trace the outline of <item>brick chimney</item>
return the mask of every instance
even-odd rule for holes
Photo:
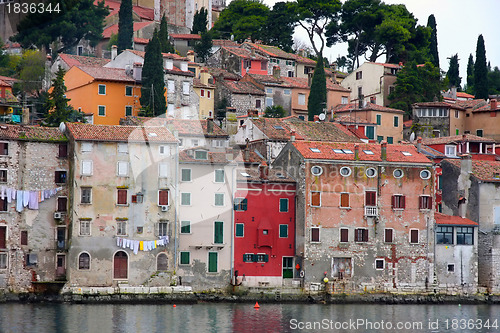
[[[461,156],[461,160],[460,167],[462,172],[467,174],[471,174],[472,172],[472,156],[468,154],[465,154]]]
[[[269,172],[267,163],[264,160],[259,166],[259,175],[262,180],[267,180],[268,178],[268,172]]]
[[[295,142],[296,138],[296,132],[295,130],[291,130],[290,135],[290,140],[291,142]]]
[[[320,122],[319,115],[314,115],[314,122],[320,123],[318,122]]]
[[[381,144],[381,157],[382,161],[386,161],[387,159],[387,143],[386,141],[382,141]]]
[[[419,137],[417,139],[417,150],[420,154],[421,151],[422,139],[423,138]]]
[[[207,69],[205,68],[200,70],[200,79],[202,84],[207,85],[208,85],[210,77],[210,75]]]
[[[117,56],[117,47],[116,45],[112,45],[111,50],[111,60],[114,60]]]
[[[354,159],[357,160],[359,159],[359,144],[355,143],[357,144],[354,144]]]
[[[207,133],[212,134],[213,132],[214,125],[213,120],[212,118],[207,118]]]
[[[187,57],[190,62],[194,62],[195,58],[195,54],[193,50],[189,50],[187,53]]]
[[[490,101],[490,110],[493,111],[497,109],[498,107],[497,100],[494,98],[493,97]]]

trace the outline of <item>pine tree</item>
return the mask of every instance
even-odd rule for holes
[[[124,50],[132,48],[133,36],[133,27],[132,0],[122,0],[119,11],[118,36],[118,53],[120,53]]]
[[[160,29],[158,33],[159,40],[161,52],[164,53],[175,53],[175,49],[171,42],[170,43],[168,32],[168,24],[165,15],[164,15],[161,20],[160,25]]]
[[[313,75],[312,82],[310,88],[310,92],[308,100],[308,120],[313,122],[315,114],[316,116],[323,112],[323,108],[327,107],[326,106],[326,98],[327,94],[326,83],[326,77],[324,69],[323,57],[320,52]]]
[[[449,67],[447,74],[447,77],[449,81],[449,86],[452,87],[456,87],[459,91],[461,87],[460,85],[461,83],[461,78],[459,75],[459,71],[458,54],[455,54],[450,58]]]
[[[207,31],[208,19],[208,12],[203,6],[199,11],[197,10],[194,16],[193,21],[193,25],[191,31],[192,34],[202,34],[202,33]]]
[[[474,85],[475,97],[479,99],[488,99],[488,72],[487,67],[485,46],[483,36],[479,35],[477,42],[476,53],[476,61],[474,67]]]
[[[55,127],[59,126],[60,122],[65,122],[70,120],[72,113],[76,111],[69,105],[68,106],[69,99],[65,97],[67,89],[64,82],[64,77],[66,72],[63,68],[59,67],[58,71],[54,74],[56,75],[52,83],[52,90],[49,95],[49,98],[47,99],[43,108],[47,112],[45,120],[45,125]]]
[[[431,33],[429,50],[431,61],[434,65],[434,66],[439,68],[439,58],[437,40],[437,26],[435,18],[433,14],[431,14],[428,18],[427,27],[429,27],[432,29]]]
[[[469,93],[473,93],[474,91],[474,63],[473,56],[471,53],[468,60],[467,69],[467,87],[466,91]]]
[[[153,37],[146,46],[142,76],[141,96],[140,101],[142,109],[141,115],[148,116],[157,116],[165,113],[166,111],[165,89],[163,63],[163,60],[160,48],[160,44],[157,31],[155,29]]]

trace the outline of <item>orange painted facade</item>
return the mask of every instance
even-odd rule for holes
[[[119,125],[119,120],[127,115],[137,116],[140,110],[141,85],[136,83],[132,80],[109,80],[97,79],[75,66],[65,74],[65,84],[67,88],[66,97],[70,99],[69,104],[78,110],[86,114],[93,114],[93,123],[105,125]]]

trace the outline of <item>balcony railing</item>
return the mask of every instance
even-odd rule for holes
[[[372,217],[378,216],[378,208],[375,206],[365,206],[365,216]]]

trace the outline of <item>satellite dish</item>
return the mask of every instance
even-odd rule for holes
[[[59,126],[59,131],[64,134],[66,129],[66,124],[65,126],[64,122],[61,122]]]
[[[409,139],[410,142],[413,143],[415,139],[415,132],[412,132]]]
[[[326,118],[324,113],[320,113],[322,114],[319,114],[319,119],[322,121],[326,120],[324,119]]]

